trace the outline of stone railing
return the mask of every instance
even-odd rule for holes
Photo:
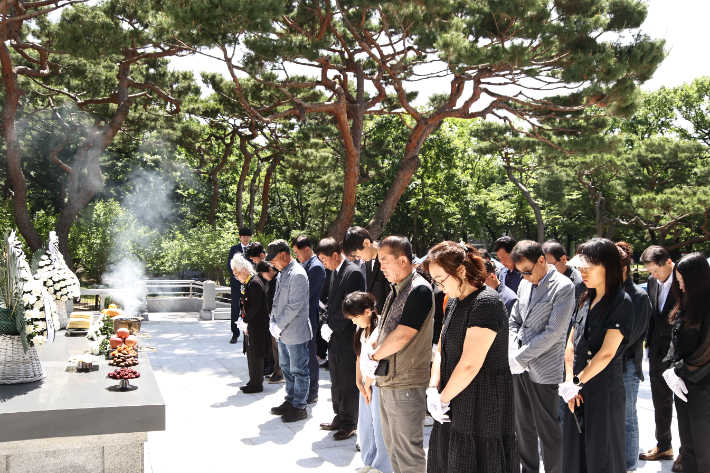
[[[139,292],[144,293],[145,309],[149,312],[199,312],[202,319],[208,320],[223,319],[229,319],[231,308],[231,287],[218,285],[214,281],[174,280],[161,280],[149,279],[141,281],[145,289]],[[99,296],[99,308],[104,308],[106,304],[106,298],[110,296],[119,300],[126,290],[114,288],[103,288],[95,289],[81,288],[81,296]],[[135,289],[131,293],[135,294]]]

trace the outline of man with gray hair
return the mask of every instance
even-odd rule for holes
[[[309,319],[309,284],[306,270],[291,256],[290,245],[283,239],[271,242],[267,248],[265,260],[281,271],[276,280],[276,288],[271,313],[269,330],[278,341],[279,360],[286,383],[286,400],[279,406],[271,409],[271,414],[280,415],[283,422],[293,422],[307,418],[306,406],[310,380],[308,364],[309,359],[308,344],[312,336],[312,329]]]

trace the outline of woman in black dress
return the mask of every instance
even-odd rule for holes
[[[574,325],[569,336],[565,357],[566,382],[560,385],[560,394],[567,403],[572,414],[564,416],[563,472],[568,473],[626,473],[625,441],[626,394],[622,375],[623,354],[634,327],[634,307],[630,297],[622,288],[623,274],[620,254],[614,243],[607,239],[593,238],[580,246],[575,257],[567,265],[579,267],[587,289],[581,297],[574,315]]]
[[[430,387],[427,391],[427,402],[430,413],[436,420],[430,439],[427,472],[511,473],[520,471],[514,423],[513,385],[508,360],[508,318],[506,309],[499,294],[483,283],[487,275],[483,261],[474,247],[447,241],[433,247],[424,265],[436,283],[449,297],[443,326],[432,368]]]
[[[236,253],[231,262],[232,271],[241,284],[242,296],[241,300],[242,308],[240,316],[241,323],[246,324],[244,346],[244,350],[247,355],[250,381],[244,386],[239,388],[246,394],[263,392],[263,379],[264,359],[270,348],[270,335],[268,329],[269,310],[266,290],[261,280],[257,275],[253,265],[243,257],[242,253]]]
[[[683,450],[683,472],[688,473],[710,472],[710,380],[710,266],[705,256],[700,253],[692,253],[681,259],[675,267],[675,275],[672,287],[677,303],[670,315],[669,320],[674,326],[672,334],[672,345],[666,360],[669,364],[669,368],[663,375],[670,388],[674,391],[679,433]]]

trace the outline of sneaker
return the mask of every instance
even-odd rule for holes
[[[356,473],[368,473],[372,471],[373,469],[372,467],[368,466],[363,466],[356,470]]]
[[[318,397],[314,397],[314,398],[307,400],[307,404],[312,404],[317,402],[318,401]]]
[[[283,415],[287,413],[292,409],[293,409],[293,405],[288,401],[284,401],[280,406],[272,408],[270,412],[274,415],[279,415],[279,416]]]
[[[294,422],[306,419],[308,416],[306,408],[299,409],[294,407],[289,411],[281,416],[281,420],[284,422]]]
[[[285,380],[283,376],[271,376],[269,380],[269,384],[272,384],[285,383]]]

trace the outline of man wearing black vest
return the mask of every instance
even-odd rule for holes
[[[241,253],[248,257],[247,252],[249,248],[252,232],[250,228],[241,228],[239,232],[240,243],[231,247],[227,261],[228,273],[230,276],[230,285],[232,298],[231,309],[231,324],[232,337],[230,341],[231,345],[237,343],[240,332],[236,324],[240,314],[240,300],[235,298],[241,298],[241,283],[233,276],[231,268],[231,260],[236,253]]]
[[[663,460],[673,460],[674,454],[671,444],[672,439],[671,428],[673,409],[673,391],[669,388],[662,375],[666,368],[663,362],[670,348],[673,327],[668,321],[669,315],[676,303],[672,290],[673,274],[674,265],[668,253],[663,247],[655,245],[646,249],[641,256],[641,260],[650,274],[648,281],[647,291],[652,305],[652,312],[649,321],[647,337],[647,345],[649,349],[649,370],[651,389],[655,415],[656,434],[657,445],[649,450],[639,455],[639,459],[644,461]],[[672,471],[682,471],[682,461],[680,453]]]
[[[331,396],[335,415],[332,422],[319,425],[324,430],[338,431],[333,436],[335,440],[344,440],[355,435],[358,421],[359,393],[356,382],[357,358],[352,344],[357,326],[344,316],[342,309],[342,302],[347,295],[353,292],[366,290],[365,279],[359,267],[342,254],[340,244],[333,238],[326,238],[317,243],[316,254],[326,268],[332,270],[328,292],[327,325],[322,326],[322,337],[329,342],[328,347],[329,368],[331,380]]]

